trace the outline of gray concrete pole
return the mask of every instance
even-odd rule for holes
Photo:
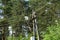
[[[31,21],[33,21],[33,32],[34,40],[35,40],[35,25],[34,20]],[[34,15],[35,13],[32,9],[32,20],[34,17]]]
[[[35,11],[32,11],[32,18],[34,18],[33,21],[33,36],[35,37],[37,34],[37,40],[39,40],[39,36],[38,29],[37,22],[36,15]]]

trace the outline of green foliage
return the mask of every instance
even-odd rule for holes
[[[44,40],[50,40],[52,36],[52,40],[53,40],[53,38],[55,38],[56,37],[57,38],[58,37],[58,35],[56,35],[57,33],[54,33],[60,30],[59,30],[56,29],[56,26],[51,26],[51,27],[48,27],[48,26],[53,25],[55,24],[55,20],[57,20],[57,15],[56,14],[58,13],[58,10],[60,10],[60,1],[59,0],[31,0],[29,1],[29,6],[32,6],[30,7],[30,10],[27,11],[29,13],[28,16],[31,17],[31,15],[30,15],[32,12],[31,10],[35,10],[36,13],[37,14],[38,27],[39,29],[38,29],[40,33],[43,30],[45,31],[47,27],[48,27],[48,30],[45,36]],[[11,25],[13,28],[16,28],[15,30],[17,30],[18,27],[20,27],[20,29],[19,30],[23,29],[21,27],[22,24],[24,24],[25,20],[24,20],[24,15],[25,15],[25,13],[27,14],[25,11],[27,9],[24,7],[24,2],[21,2],[21,0],[2,0],[5,6],[3,9],[4,9],[4,18],[6,18],[6,20],[5,19],[0,20],[0,25],[2,24],[3,26],[4,24],[8,24]],[[8,22],[3,24],[3,22],[7,21]],[[17,39],[21,39],[22,38],[22,36]],[[31,25],[30,24],[28,24],[30,26],[32,25],[32,22],[31,22]],[[47,37],[50,38],[50,39],[45,39],[45,38],[47,38]],[[51,4],[48,4],[48,2],[51,2]],[[31,18],[28,21],[30,21],[31,20]],[[49,10],[46,12],[46,10]],[[57,27],[59,29],[59,26]],[[26,39],[27,40],[30,38]],[[54,30],[56,30],[54,31]],[[50,31],[52,31],[50,32]],[[5,21],[4,21],[5,20]],[[5,27],[5,26],[4,26]],[[32,28],[32,27],[31,27]],[[32,31],[31,31],[32,32]],[[58,33],[59,34],[59,33]],[[15,37],[14,37],[15,38]],[[24,38],[25,39],[25,38]],[[55,40],[55,39],[54,39]],[[57,40],[57,39],[56,39]]]
[[[51,25],[53,26],[49,26],[47,29],[46,33],[44,33],[43,38],[43,40],[60,40],[60,25]]]
[[[29,36],[27,38],[22,36],[22,34],[21,34],[17,37],[13,36],[9,36],[8,35],[7,40],[30,40],[31,34],[29,34]]]
[[[28,37],[23,37],[20,33],[19,40],[30,40],[31,34],[28,35]]]
[[[57,11],[60,10],[60,4],[59,0],[30,0],[30,4],[32,7],[30,8],[34,9],[37,15],[37,19],[38,23],[39,31],[45,31],[47,27],[51,25],[55,25],[55,20],[59,19],[58,18]],[[52,4],[47,4],[50,2]],[[47,10],[47,11],[46,12],[46,10]]]
[[[49,25],[50,25],[54,24],[57,17],[56,14],[57,9],[58,10],[60,6],[59,7],[59,2],[58,1],[56,2],[53,0],[38,0],[39,1],[35,0],[30,0],[29,3],[30,7],[31,5],[30,9],[33,10],[34,9],[37,15],[37,19],[39,27],[40,27],[39,30],[44,29]],[[4,14],[6,19],[7,18],[9,24],[13,26],[16,26],[16,23],[18,26],[23,19],[23,23],[24,21],[25,10],[26,8],[25,9],[23,3],[24,4],[23,2],[22,4],[20,0],[5,0],[5,3],[4,1],[2,2],[6,4],[4,10]],[[32,11],[29,12],[27,11],[30,15],[32,12]],[[51,2],[52,4],[48,4],[48,2]],[[47,12],[45,11],[47,8],[48,11]],[[52,1],[53,1],[55,2],[53,3]],[[27,14],[27,13],[26,12],[26,14]]]

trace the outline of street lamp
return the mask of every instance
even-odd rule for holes
[[[26,38],[28,37],[28,29],[27,31],[28,28],[27,27],[29,26],[25,25],[23,27],[25,30],[24,29]],[[28,16],[24,16],[26,23],[28,24],[28,22],[27,22],[29,19],[29,17]]]
[[[9,26],[8,29],[11,30],[12,30],[12,26]]]
[[[24,17],[26,21],[27,20],[30,18],[27,16]]]
[[[28,14],[28,11],[27,11],[29,7],[29,0],[24,0],[24,3],[25,13]],[[25,31],[26,29],[25,33],[25,36],[28,37],[28,34],[27,25],[25,25]],[[25,15],[24,17],[27,24],[29,22],[27,22],[29,19],[28,15]]]

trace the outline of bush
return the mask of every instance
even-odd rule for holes
[[[43,36],[43,40],[60,40],[60,25],[55,25],[53,26],[54,25],[48,27],[46,32],[45,32]]]
[[[22,34],[21,34],[17,37],[13,36],[9,36],[8,35],[7,40],[30,40],[31,34],[29,34],[27,38],[22,36]]]

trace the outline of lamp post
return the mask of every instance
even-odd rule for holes
[[[27,12],[29,5],[29,0],[24,0],[21,2],[24,2],[24,7],[25,11],[24,9],[26,15],[24,16],[25,22],[26,23],[27,23],[27,24],[24,24],[22,25],[22,29],[25,37],[28,38],[28,32],[27,28],[28,30],[28,22],[29,18],[27,14],[28,14],[28,10]]]
[[[34,10],[32,9],[31,8],[32,12],[32,17],[33,21],[32,19],[33,23],[33,33],[32,40],[36,40],[36,34],[39,36],[38,34],[38,30],[36,22],[36,15],[34,14],[36,14]],[[25,12],[28,13],[28,11],[27,11],[29,7],[29,0],[24,0],[25,4]],[[29,18],[27,14],[25,17],[24,17],[27,22]],[[39,40],[39,38],[38,36],[38,40]]]
[[[25,28],[24,32],[25,30],[25,35],[27,39],[28,37],[28,23],[29,17],[28,16],[24,16],[26,22],[25,26],[24,30]]]
[[[32,17],[33,21],[32,19],[33,23],[33,35],[31,39],[33,40],[37,40],[35,39],[36,37],[36,31],[38,35],[37,28],[36,19],[33,19],[36,17],[35,12],[36,11],[32,11]],[[25,5],[24,3],[25,13],[28,14],[28,11],[27,11],[29,7],[29,0],[24,0]],[[28,15],[26,15],[24,16],[26,23],[29,23],[27,22],[29,18]],[[33,9],[32,8],[32,10],[33,10]],[[39,39],[38,38],[38,40],[39,40]]]

